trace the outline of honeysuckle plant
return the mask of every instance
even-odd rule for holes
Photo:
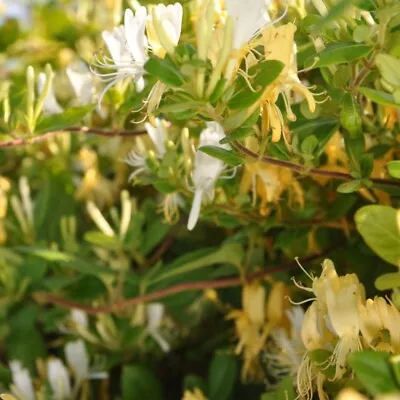
[[[180,1],[116,0],[44,0],[21,3],[0,2],[0,393],[3,400],[76,399],[181,399],[188,400],[285,399],[387,399],[400,397],[400,215],[398,209],[400,186],[399,138],[400,128],[400,8],[397,0],[184,0]]]

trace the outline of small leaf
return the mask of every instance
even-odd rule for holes
[[[360,108],[355,99],[351,94],[347,93],[343,99],[342,108],[340,114],[340,118],[342,126],[349,132],[351,138],[354,138],[360,135],[362,127],[362,123],[360,113]]]
[[[388,171],[391,176],[397,179],[400,179],[400,161],[391,161],[387,163],[387,165]]]
[[[318,139],[313,135],[309,135],[301,144],[301,149],[303,153],[307,154],[312,155],[318,146]]]
[[[217,146],[203,146],[199,148],[199,150],[215,158],[217,158],[223,161],[227,164],[231,166],[237,166],[243,163],[244,159],[241,155]]]
[[[394,273],[387,273],[382,275],[375,280],[375,287],[379,290],[384,291],[400,287],[400,272],[396,272]]]
[[[281,380],[277,389],[273,391],[265,393],[262,395],[260,400],[295,400],[297,397],[295,391],[293,387],[293,383],[290,374],[286,376]]]
[[[184,82],[184,77],[180,72],[177,67],[173,62],[166,58],[163,59],[156,56],[153,56],[148,60],[144,66],[145,71],[155,76],[162,82],[168,85],[175,87],[181,86]]]
[[[364,350],[366,351],[356,352],[349,355],[348,362],[353,369],[357,378],[369,393],[373,396],[384,393],[398,393],[399,389],[395,383],[390,368],[389,362],[390,354],[388,353],[369,350]]]
[[[365,87],[360,87],[359,92],[375,103],[388,106],[399,107],[400,103],[397,103],[392,95],[388,93],[369,88]]]
[[[363,154],[359,160],[360,166],[361,177],[364,178],[369,178],[372,172],[374,166],[372,154]]]
[[[358,180],[353,180],[348,182],[342,183],[337,189],[338,192],[341,193],[345,194],[352,193],[361,189],[362,187],[362,185],[361,180],[360,180],[356,179]]]
[[[236,140],[243,139],[253,133],[253,130],[251,126],[241,126],[243,127],[234,130],[228,135],[223,138],[220,142],[222,144],[226,144]]]
[[[368,55],[372,51],[372,47],[364,44],[349,42],[342,43],[337,43],[328,45],[325,49],[306,60],[305,65],[307,67],[314,68],[318,68],[325,67],[336,64],[349,63],[357,60]]]
[[[216,85],[214,90],[210,96],[209,99],[210,103],[214,104],[216,102],[220,99],[225,90],[226,82],[227,84],[227,79],[225,78],[221,78]]]
[[[90,112],[94,110],[95,105],[88,105],[88,106],[69,108],[62,113],[45,117],[39,121],[34,132],[42,134],[48,132],[60,130],[68,130],[67,128],[71,127],[77,124],[83,120]]]
[[[210,400],[227,400],[231,394],[236,380],[238,371],[237,362],[234,356],[229,354],[216,354],[212,359],[209,372],[209,396]]]
[[[89,231],[85,233],[84,238],[86,241],[97,246],[107,248],[105,249],[116,250],[121,249],[122,245],[118,237],[105,235],[104,233],[97,231]]]
[[[121,384],[122,398],[125,400],[141,399],[139,400],[162,400],[163,396],[162,395],[161,385],[159,381],[150,369],[142,365],[130,365],[128,366],[124,366],[122,370]]]
[[[397,212],[395,209],[388,206],[378,205],[369,205],[361,208],[356,212],[355,217],[356,227],[366,243],[375,253],[387,262],[398,266],[400,259],[400,236],[397,221]]]
[[[396,87],[400,87],[400,60],[395,57],[388,54],[378,54],[375,59],[376,64],[381,74],[382,78],[390,84]]]

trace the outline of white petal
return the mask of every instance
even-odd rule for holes
[[[63,112],[62,108],[57,101],[52,87],[51,86],[48,94],[44,100],[43,105],[43,110],[44,114],[51,115],[58,114]],[[46,80],[46,76],[45,73],[40,73],[38,76],[38,84],[37,82],[38,89],[38,93],[41,94],[44,89],[45,84]]]
[[[71,319],[76,325],[80,325],[86,328],[87,328],[89,324],[88,322],[88,318],[87,314],[83,311],[79,309],[72,309],[70,313],[71,315]]]
[[[136,12],[135,16],[130,8],[125,11],[124,22],[125,37],[128,45],[129,50],[133,58],[136,62],[143,63],[147,60],[147,56],[146,52],[147,48],[147,40],[145,34],[145,25],[147,17],[147,11],[145,7],[140,7]]]
[[[82,62],[66,68],[66,72],[69,79],[74,92],[80,103],[80,104],[85,105],[92,103],[93,91],[93,79],[92,75],[86,65]]]
[[[35,400],[35,395],[33,386],[31,378],[27,369],[23,368],[21,362],[16,360],[10,361],[10,366],[12,377],[13,384],[19,393],[24,396],[24,400]]]
[[[62,362],[58,359],[50,359],[47,364],[47,372],[48,380],[52,390],[53,394],[54,400],[67,400],[71,395],[71,389],[68,371]]]
[[[150,336],[157,342],[161,349],[165,352],[169,352],[171,348],[170,344],[166,341],[158,331],[152,331],[151,333],[150,331]]]
[[[151,331],[155,330],[156,329],[160,326],[164,313],[164,305],[161,303],[151,303],[146,306],[147,319],[147,329]]]
[[[191,209],[189,216],[187,228],[189,231],[193,230],[196,225],[200,215],[201,206],[203,193],[203,190],[199,189],[197,189],[194,196]]]
[[[155,127],[151,124],[147,122],[145,123],[145,127],[148,134],[151,140],[156,148],[158,155],[162,157],[166,152],[164,141],[165,143],[165,140],[163,128],[163,123],[161,119],[157,118],[156,117],[155,124],[156,122],[156,127]]]
[[[68,342],[65,347],[65,354],[67,362],[70,367],[74,372],[76,380],[80,382],[88,379],[89,371],[89,361],[85,345],[82,340],[77,340],[72,342]]]

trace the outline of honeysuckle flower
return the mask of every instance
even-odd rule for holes
[[[289,330],[281,327],[271,330],[271,337],[273,341],[273,346],[267,353],[267,358],[272,368],[272,374],[278,378],[281,375],[290,374],[294,383],[296,383],[297,375],[299,369],[305,353],[306,349],[301,339],[301,330],[305,314],[302,308],[297,306],[287,310],[286,313],[290,323]]]
[[[165,143],[167,138],[167,132],[166,128],[169,124],[169,123],[158,118],[155,118],[155,126],[148,122],[145,123],[145,127],[152,144],[153,144],[155,152],[151,153],[160,159],[165,155],[166,151]],[[149,154],[149,152],[141,139],[137,137],[136,144],[136,149],[132,150],[126,157],[124,161],[129,165],[135,169],[128,178],[129,182],[137,176],[148,170],[146,159]]]
[[[235,320],[236,334],[239,340],[235,349],[235,354],[243,354],[243,361],[242,377],[244,380],[251,379],[259,379],[263,375],[260,363],[260,355],[266,346],[267,340],[273,329],[277,329],[284,326],[288,323],[285,311],[287,305],[286,296],[287,293],[285,285],[281,282],[274,284],[267,301],[265,288],[258,282],[244,285],[242,292],[242,309],[230,311],[225,318]]]
[[[162,200],[160,206],[160,210],[163,212],[166,223],[172,224],[176,222],[179,218],[179,209],[184,207],[185,203],[183,196],[178,192],[173,192],[165,195]]]
[[[88,317],[87,313],[79,309],[74,309],[76,308],[72,309],[71,308],[70,314],[71,320],[75,325],[85,327],[83,328],[88,328],[89,324]]]
[[[114,28],[112,31],[103,31],[102,36],[110,54],[111,58],[105,56],[101,58],[97,58],[95,65],[97,67],[108,69],[114,71],[103,73],[95,72],[107,84],[99,98],[100,105],[106,92],[113,86],[119,82],[127,78],[133,79],[136,85],[136,89],[140,91],[144,89],[143,71],[143,67],[148,58],[147,52],[148,48],[148,44],[145,32],[145,28],[147,17],[147,9],[144,7],[139,7],[134,15],[131,9],[125,10],[124,20],[124,24]]]
[[[260,213],[267,216],[270,211],[269,204],[273,203],[278,204],[284,192],[287,191],[289,196],[289,204],[293,204],[297,203],[300,207],[304,207],[304,195],[301,186],[290,170],[261,162],[256,161],[245,163],[239,191],[242,193],[252,192],[254,206],[258,195],[261,201],[260,208]],[[250,136],[245,139],[246,147],[255,152],[259,152],[259,146],[256,138]]]
[[[6,243],[5,242],[7,238],[7,233],[5,228],[4,219],[5,218],[7,214],[8,204],[8,197],[7,193],[9,192],[11,188],[11,184],[9,180],[7,178],[0,176],[0,244]]]
[[[161,4],[155,5],[151,10],[151,18],[147,27],[147,31],[149,42],[154,53],[157,55],[162,57],[166,51],[172,54],[179,41],[181,34],[183,13],[183,9],[181,3],[176,3],[165,6],[167,5]]]
[[[282,95],[286,108],[288,120],[295,120],[296,118],[291,108],[292,99],[291,94],[292,92],[300,94],[307,100],[310,111],[314,113],[316,106],[314,96],[306,86],[299,79],[297,73],[297,63],[296,59],[297,47],[294,41],[294,34],[296,30],[296,26],[292,22],[277,28],[273,26],[268,27],[263,33],[264,48],[265,60],[277,60],[283,63],[284,67],[279,76],[272,85],[268,86],[261,98],[261,104],[263,104],[263,111],[267,123],[263,130],[264,131],[272,130],[272,141],[278,142],[284,130],[284,121],[282,113],[276,104],[279,95]]]
[[[59,114],[63,112],[63,108],[59,104],[56,99],[53,87],[51,86],[47,95],[43,101],[43,113],[46,115],[52,115]],[[43,92],[47,78],[45,73],[39,73],[38,77],[37,86],[38,91],[39,95]]]
[[[47,363],[47,373],[48,381],[50,385],[52,392],[54,400],[68,400],[71,396],[72,392],[69,375],[67,369],[60,359],[54,358],[50,358]]]
[[[192,175],[192,180],[194,187],[194,196],[187,226],[188,230],[193,230],[197,222],[200,215],[201,206],[204,196],[210,201],[214,200],[215,190],[215,184],[225,167],[224,162],[205,153],[199,150],[197,150],[195,154],[194,167]],[[207,128],[200,133],[198,149],[204,146],[216,146],[224,149],[229,150],[230,146],[226,144],[220,144],[220,140],[224,138],[225,136],[224,130],[220,124],[216,122],[206,122]]]
[[[12,383],[11,390],[19,399],[24,400],[35,400],[35,394],[33,384],[28,370],[22,366],[21,362],[16,360],[10,361],[10,366],[12,377]]]
[[[161,325],[164,314],[164,305],[160,303],[151,303],[146,306],[147,322],[146,330],[149,335],[155,340],[163,351],[166,352],[170,351],[170,345],[162,336],[159,329]]]
[[[71,65],[66,68],[66,73],[68,77],[74,92],[79,104],[83,105],[87,105],[93,103],[93,94],[94,88],[93,81],[93,77],[87,65],[83,62],[78,62]]]
[[[247,1],[237,0],[225,0],[225,3],[228,15],[233,19],[234,28],[233,43],[233,50],[240,50],[268,25],[271,21],[268,11],[268,7],[272,1],[268,0],[251,0]]]
[[[363,338],[367,344],[369,346],[377,350],[392,352],[396,354],[400,352],[400,340],[398,332],[398,328],[400,323],[400,312],[393,304],[389,304],[384,298],[378,296],[373,299],[368,299],[360,308],[360,328]],[[390,338],[388,342],[384,340],[383,333],[384,331],[389,332]]]
[[[67,363],[73,372],[76,380],[79,383],[89,378],[89,360],[85,345],[82,340],[77,340],[75,341],[69,342],[66,344],[64,349]]]

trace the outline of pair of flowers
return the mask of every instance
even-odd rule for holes
[[[194,194],[192,205],[187,226],[189,230],[193,230],[196,225],[200,215],[201,205],[204,199],[212,201],[215,195],[215,186],[218,179],[225,168],[225,163],[221,160],[213,157],[199,150],[203,146],[214,146],[229,150],[231,146],[219,143],[225,136],[223,128],[218,122],[207,122],[204,130],[200,133],[198,147],[194,159],[194,166],[192,175],[192,179]],[[166,152],[165,144],[166,138],[166,128],[163,121],[156,118],[155,127],[149,123],[144,124],[155,149],[157,158],[162,158]],[[144,156],[134,151],[132,151],[125,160],[130,165],[136,169],[130,176],[131,179],[147,170],[147,164]]]

